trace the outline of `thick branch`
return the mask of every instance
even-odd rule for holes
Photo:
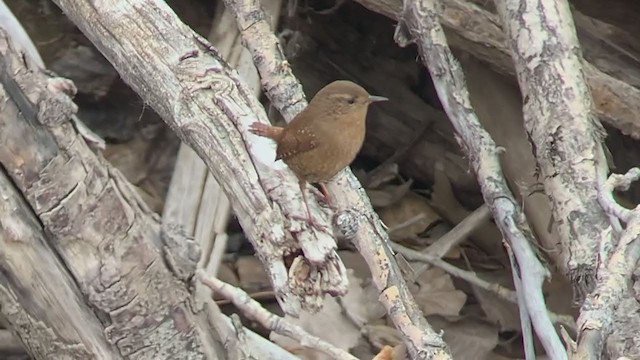
[[[478,58],[492,65],[493,68],[502,73],[512,75],[516,73],[511,59],[506,37],[501,27],[500,19],[495,15],[466,0],[442,0],[444,8],[438,15],[440,20],[447,30],[447,36],[451,44],[461,48]],[[640,90],[603,72],[588,62],[584,62],[584,72],[593,96],[596,111],[599,117],[624,133],[637,139],[640,138],[640,123],[636,121],[636,114],[640,113]],[[354,0],[369,9],[394,19],[402,12],[402,0]]]
[[[552,198],[554,219],[558,230],[575,293],[581,300],[592,287],[596,270],[596,256],[598,245],[611,236],[608,218],[597,201],[598,176],[608,172],[602,142],[604,131],[592,111],[593,103],[581,68],[582,60],[569,6],[565,1],[546,3],[536,0],[521,1],[511,0],[496,1],[504,21],[506,30],[510,37],[509,43],[517,69],[517,74],[524,100],[524,113],[525,125],[543,176],[545,191]]]
[[[345,211],[339,211],[335,219],[337,229],[354,243],[368,264],[376,287],[381,293],[379,299],[386,308],[391,319],[405,337],[405,341],[413,358],[420,359],[433,358],[446,359],[450,357],[447,347],[440,336],[427,323],[412,297],[388,246],[389,239],[361,186],[350,170],[346,169],[327,185],[338,208]],[[278,45],[277,39],[266,22],[257,2],[253,0],[227,0],[226,4],[235,14],[245,43],[252,54],[261,77],[264,84],[280,84],[265,89],[268,97],[275,100],[275,105],[290,121],[296,113],[293,109],[301,110],[300,104],[306,104],[300,87]]]
[[[87,0],[56,0],[55,2],[77,25],[115,67],[123,78],[163,119],[177,134],[182,141],[192,147],[205,162],[217,181],[222,185],[243,228],[270,276],[274,290],[285,312],[296,315],[302,307],[312,311],[320,308],[325,293],[342,294],[347,290],[345,268],[335,251],[336,243],[332,235],[311,230],[305,221],[296,220],[306,214],[295,177],[282,163],[274,163],[275,147],[271,140],[252,135],[246,129],[255,121],[267,122],[263,107],[239,77],[204,40],[199,40],[190,28],[182,23],[165,2],[157,0],[137,1],[128,0],[95,2]],[[297,258],[290,267],[285,264],[285,255]]]
[[[626,224],[624,231],[614,249],[608,249],[601,245],[600,264],[597,276],[598,280],[594,290],[586,299],[582,307],[578,322],[579,330],[577,352],[572,359],[600,359],[605,341],[613,330],[616,317],[615,312],[625,297],[629,295],[631,279],[640,259],[640,209],[627,210],[618,205],[611,202],[613,189],[627,190],[632,182],[640,179],[640,169],[634,168],[624,175],[613,174],[599,190],[601,194],[600,199],[601,205]]]
[[[0,276],[0,306],[3,314],[32,356],[37,359],[45,359],[65,357],[72,358],[101,358],[118,359],[122,358],[115,348],[104,339],[102,323],[87,305],[74,280],[63,264],[47,244],[48,240],[38,220],[5,173],[0,169],[0,242],[0,266],[3,270]]]
[[[118,171],[114,170],[103,158],[94,154],[69,122],[76,108],[67,94],[75,91],[72,83],[64,79],[48,79],[40,70],[25,67],[24,57],[13,49],[5,33],[0,31],[0,79],[5,90],[0,125],[0,163],[29,204],[48,235],[51,256],[61,261],[73,279],[78,291],[99,320],[105,341],[115,346],[116,356],[131,357],[144,356],[155,357],[159,354],[187,354],[194,357],[213,356],[211,331],[199,314],[192,313],[187,301],[189,297],[187,285],[176,278],[157,247],[160,231],[158,221]],[[89,332],[98,322],[89,318],[86,324],[74,323],[77,332]],[[63,277],[49,279],[50,283],[65,282],[64,274],[57,274]],[[105,352],[97,347],[95,353]]]
[[[522,290],[525,295],[526,307],[537,334],[549,356],[555,359],[566,359],[566,354],[548,316],[542,292],[542,283],[547,273],[531,248],[534,239],[522,212],[509,189],[502,173],[498,156],[498,149],[488,133],[482,128],[470,103],[462,69],[448,47],[444,33],[439,23],[433,2],[429,0],[414,1],[406,0],[402,14],[403,22],[398,25],[395,40],[402,45],[407,45],[410,41],[415,42],[424,63],[428,68],[442,104],[448,116],[461,140],[461,144],[468,155],[478,178],[485,201],[490,208],[502,234],[508,240],[517,260],[519,269],[523,269],[519,275],[522,279]]]

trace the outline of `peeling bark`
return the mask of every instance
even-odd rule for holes
[[[496,1],[504,21],[524,101],[523,108],[525,125],[542,177],[546,194],[552,199],[554,220],[559,233],[565,260],[574,289],[574,294],[580,302],[593,287],[597,265],[596,258],[599,244],[606,242],[611,235],[608,218],[598,203],[596,189],[608,170],[603,147],[604,130],[593,112],[593,104],[583,71],[581,53],[571,14],[567,2],[544,3],[536,0],[522,1]]]
[[[265,123],[267,118],[262,106],[238,76],[237,72],[229,67],[213,48],[180,21],[167,4],[161,1],[105,1],[98,3],[86,0],[80,1],[56,0],[54,1],[94,44],[113,65],[123,78],[162,118],[183,141],[193,148],[204,161],[231,201],[234,212],[270,276],[277,298],[285,312],[294,315],[305,309],[313,312],[320,309],[322,300],[326,294],[344,294],[347,289],[346,271],[335,250],[337,246],[333,234],[310,228],[305,220],[305,210],[296,178],[281,162],[274,163],[275,146],[270,139],[261,138],[247,131],[250,124],[259,120]],[[322,224],[330,225],[318,202],[310,201],[310,207]],[[287,256],[297,260],[285,263]],[[122,21],[122,16],[126,16],[128,21]]]
[[[68,309],[86,317],[85,323],[68,322],[77,332],[89,339],[99,324],[103,338],[103,349],[92,349],[93,356],[113,351],[115,358],[145,359],[177,356],[194,359],[215,357],[212,329],[207,326],[202,313],[193,313],[190,307],[188,285],[171,273],[160,249],[160,229],[157,216],[151,212],[120,173],[114,169],[100,156],[95,155],[69,121],[76,109],[67,94],[75,91],[70,81],[57,78],[49,79],[39,70],[26,67],[21,57],[11,46],[5,32],[0,32],[0,75],[4,91],[0,119],[0,163],[23,196],[42,225],[50,247],[48,257],[57,259],[49,276],[58,275],[45,281],[70,285],[67,279],[73,279],[73,287],[63,299],[69,298],[72,290],[86,302],[88,308],[79,307],[71,297]],[[21,338],[30,341],[31,329],[20,327],[20,319],[14,318],[13,325]],[[35,259],[22,259],[14,252],[12,257],[4,259],[9,263],[22,261],[32,264]],[[33,296],[48,296],[47,290],[38,289]],[[36,340],[46,347],[51,338],[43,337]],[[38,225],[31,224],[31,232],[38,232]],[[36,312],[30,316],[42,316]],[[110,350],[106,343],[114,345]]]

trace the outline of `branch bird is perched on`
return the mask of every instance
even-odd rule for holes
[[[254,134],[273,139],[277,144],[276,160],[283,160],[298,177],[310,224],[317,228],[322,229],[312,217],[304,190],[307,182],[319,184],[327,203],[331,204],[331,200],[324,184],[352,162],[363,145],[365,134],[365,123],[368,107],[372,102],[385,101],[389,99],[379,96],[372,96],[362,87],[352,82],[340,80],[331,83],[320,90],[305,109],[301,112],[284,128],[271,126],[256,122],[251,125],[250,130]]]

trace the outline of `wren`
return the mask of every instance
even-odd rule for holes
[[[327,203],[331,206],[332,202],[324,184],[331,179],[340,171],[350,165],[363,145],[365,134],[365,122],[368,108],[371,103],[389,100],[384,97],[370,95],[364,88],[350,81],[339,80],[331,83],[320,90],[313,98],[306,108],[284,127],[271,126],[256,122],[252,124],[249,130],[254,134],[272,139],[277,143],[276,160],[283,160],[299,179],[299,185],[307,211],[309,224],[319,229],[324,229],[312,218],[304,188],[307,183],[317,183]]]

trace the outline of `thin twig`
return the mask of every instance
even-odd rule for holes
[[[446,254],[454,247],[458,245],[463,241],[477,228],[489,220],[491,216],[491,212],[487,206],[483,204],[452,229],[423,251],[423,253],[440,258]],[[414,280],[424,272],[429,269],[429,265],[425,263],[418,267],[414,271]]]
[[[527,309],[537,334],[549,356],[559,360],[566,359],[566,353],[549,317],[542,291],[542,284],[548,272],[542,265],[531,247],[534,240],[532,233],[517,202],[512,194],[502,173],[496,144],[480,123],[471,105],[462,69],[449,48],[442,28],[440,24],[433,0],[405,1],[400,23],[396,30],[395,40],[403,46],[415,41],[424,64],[428,68],[442,104],[459,137],[464,150],[469,157],[479,181],[485,202],[491,209],[499,229],[510,243],[520,268],[528,270],[521,274]]]
[[[221,281],[216,278],[209,278],[202,270],[198,270],[197,275],[198,279],[204,284],[212,289],[215,293],[220,294],[233,302],[235,306],[242,310],[245,315],[258,322],[264,327],[281,335],[289,337],[296,340],[304,345],[320,351],[330,356],[334,359],[349,360],[358,360],[344,350],[337,348],[325,341],[308,333],[301,327],[290,323],[283,318],[277,316],[269,312],[265,309],[256,301],[252,299],[243,291],[239,289]]]
[[[419,252],[403,246],[397,243],[393,242],[391,244],[392,249],[403,255],[409,260],[426,262],[440,268],[453,276],[460,278],[472,284],[497,295],[499,297],[505,300],[513,303],[517,303],[517,297],[515,291],[509,289],[501,285],[489,282],[481,278],[474,272],[461,269],[448,263],[437,256],[427,253]]]
[[[416,359],[450,359],[448,346],[427,322],[412,296],[388,245],[389,238],[358,181],[348,168],[336,176],[327,186],[334,198],[337,208],[342,209],[334,217],[334,226],[344,237],[352,241],[369,266],[375,286],[381,293],[379,299],[385,307],[390,318],[403,335],[409,353]],[[261,76],[263,86],[273,106],[278,109],[287,121],[291,121],[307,104],[300,86],[283,54],[276,37],[269,26],[264,20],[264,15],[256,0],[225,0],[226,7],[234,12],[245,44],[251,53]]]
[[[512,275],[515,289],[516,289],[518,307],[521,324],[522,334],[526,360],[532,360],[536,359],[531,323],[530,316],[529,316],[524,298],[525,295],[522,290],[522,281],[519,272],[520,272],[512,250],[508,242],[504,241],[504,245],[507,251],[512,269]]]
[[[501,285],[488,282],[480,277],[474,272],[461,269],[452,265],[438,257],[428,253],[415,251],[392,241],[391,245],[393,250],[405,256],[408,260],[424,262],[440,268],[451,275],[457,277],[466,281],[473,285],[488,291],[494,294],[500,298],[515,304],[518,304],[517,292],[509,289]],[[568,315],[557,314],[549,311],[549,316],[554,323],[561,324],[567,328],[575,332],[577,331],[576,323],[572,316]]]

